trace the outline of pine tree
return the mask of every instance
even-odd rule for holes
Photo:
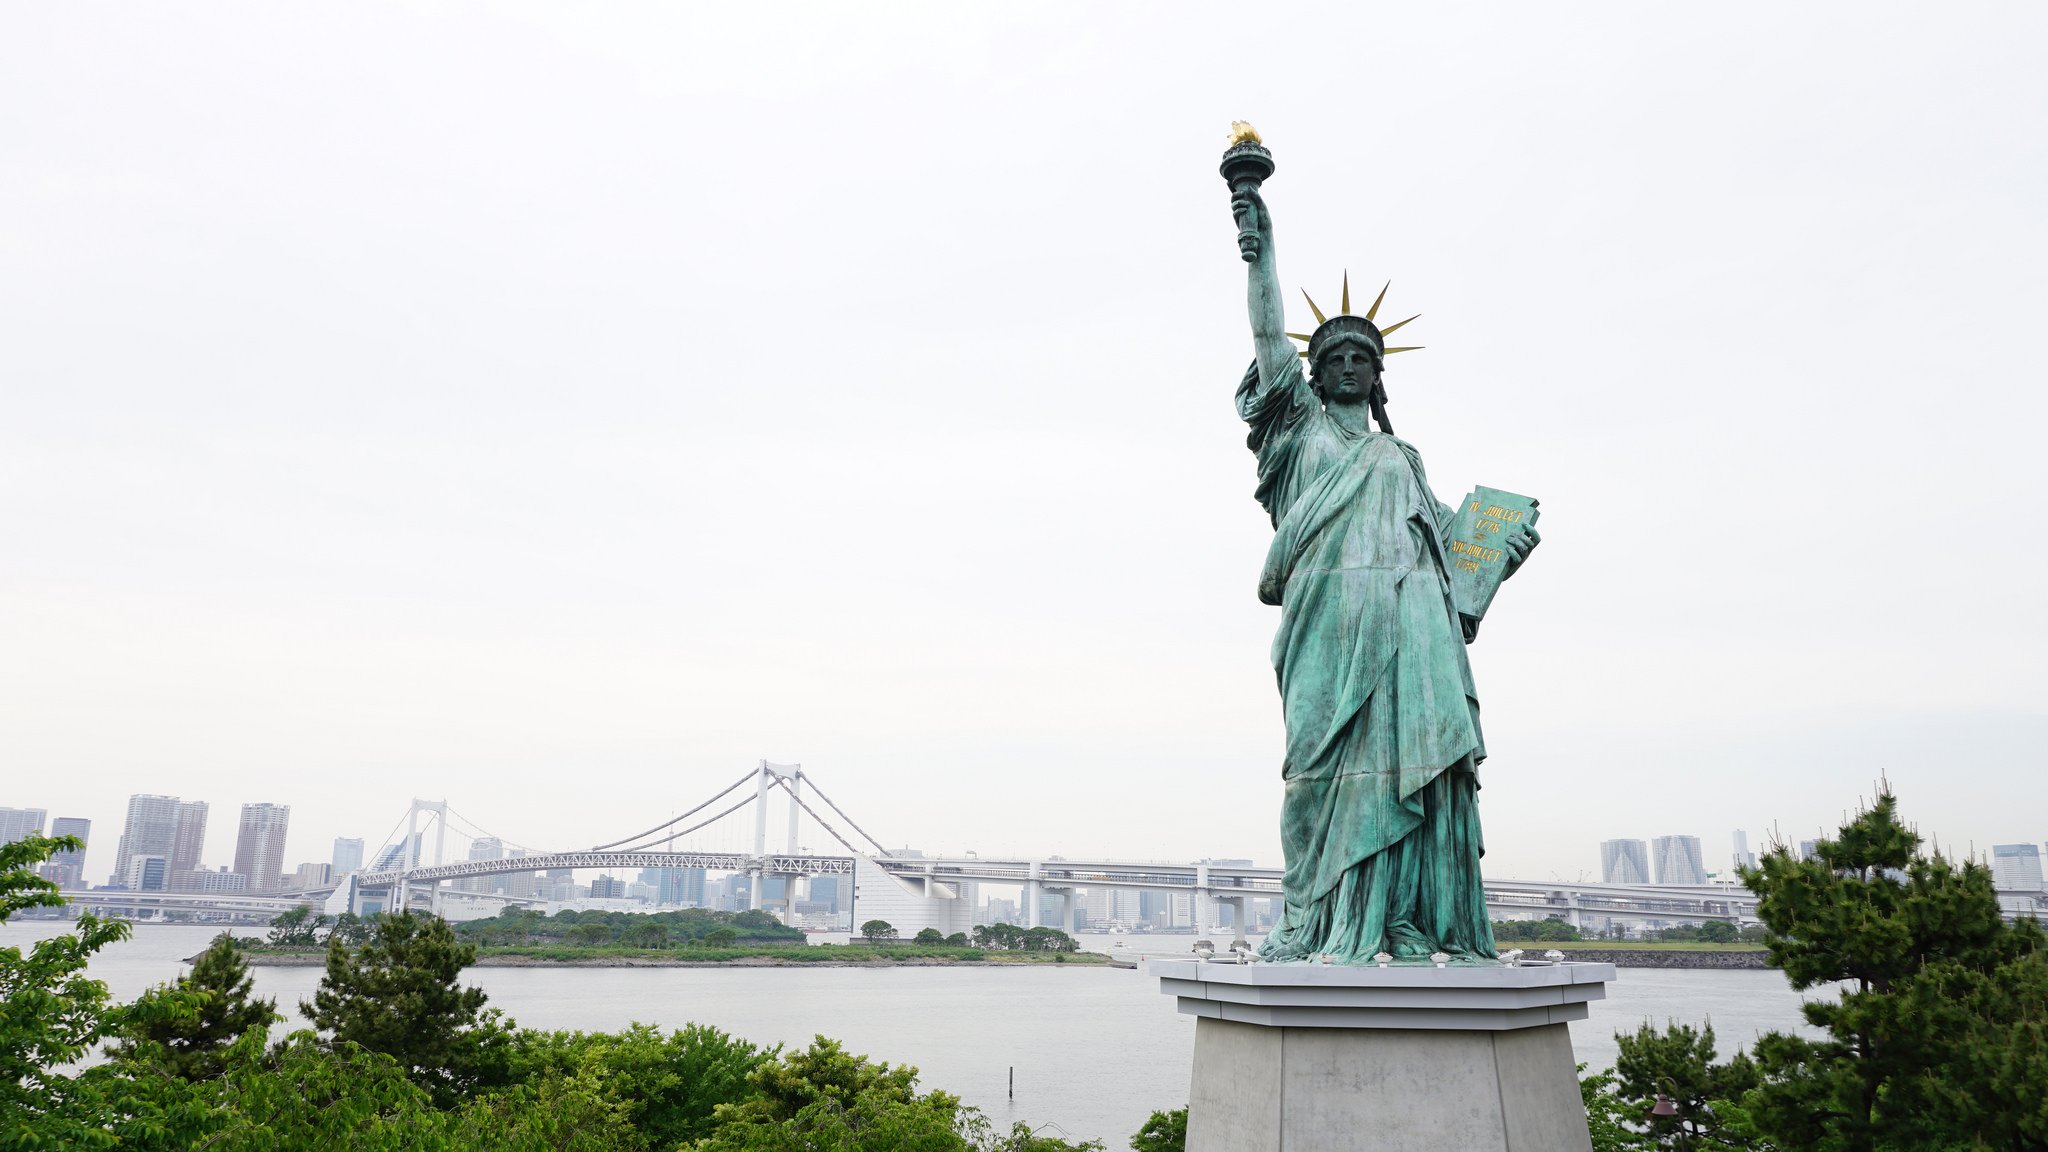
[[[1759,1132],[1783,1147],[1858,1152],[1958,1147],[2025,1150],[2048,1146],[2048,940],[2035,920],[2004,923],[1989,870],[1973,860],[1958,865],[1938,853],[1921,855],[1921,838],[1900,820],[1889,788],[1805,860],[1776,845],[1743,879],[1759,896],[1758,917],[1771,929],[1771,957],[1799,990],[1846,981],[1840,997],[1808,1001],[1805,1016],[1828,1036],[1816,1041],[1780,1034],[1762,1037],[1755,1053],[1763,1084],[1745,1098],[1746,1109]]]
[[[192,972],[179,977],[172,987],[179,992],[202,994],[196,1013],[137,1012],[123,1027],[126,1037],[114,1052],[119,1060],[157,1062],[173,1075],[189,1080],[209,1079],[221,1074],[223,1053],[236,1039],[252,1029],[262,1029],[281,1019],[272,1000],[253,997],[253,980],[231,934],[223,932],[195,959]],[[161,994],[162,988],[144,998]]]
[[[446,921],[435,916],[410,912],[376,918],[369,941],[353,951],[338,938],[330,940],[325,973],[311,1001],[300,1003],[301,1013],[334,1044],[351,1043],[392,1056],[411,1078],[446,1103],[477,1084],[486,1060],[485,1048],[504,1032],[495,1021],[496,1013],[485,1016],[486,995],[481,989],[459,985],[461,971],[475,960],[475,945],[458,942]]]

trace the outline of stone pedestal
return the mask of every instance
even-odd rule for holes
[[[1355,967],[1174,960],[1149,963],[1165,994],[1177,996],[1180,1012],[1198,1016],[1187,1152],[1451,1152],[1588,1152],[1590,1144],[1566,1022],[1587,1018],[1587,1002],[1602,998],[1615,969],[1609,964],[1570,963],[1509,967]]]

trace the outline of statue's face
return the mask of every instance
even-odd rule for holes
[[[1355,404],[1367,402],[1380,378],[1379,361],[1369,344],[1360,339],[1337,339],[1320,351],[1314,370],[1314,382],[1327,404]]]

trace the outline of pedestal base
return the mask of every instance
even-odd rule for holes
[[[1519,968],[1367,968],[1225,964],[1196,961],[1154,961],[1151,970],[1197,1021],[1187,1152],[1429,1152],[1589,1152],[1590,1143],[1566,1021],[1586,1018],[1586,1002],[1601,997],[1614,968],[1600,963]]]

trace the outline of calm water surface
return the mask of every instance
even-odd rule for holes
[[[1047,965],[1020,968],[760,969],[472,969],[467,976],[522,1025],[550,1029],[613,1030],[639,1020],[669,1028],[703,1022],[760,1043],[801,1045],[821,1033],[876,1059],[916,1066],[926,1087],[945,1087],[1005,1126],[1014,1119],[1122,1148],[1151,1111],[1186,1104],[1194,1027],[1142,970]],[[1644,1021],[1713,1022],[1723,1053],[1767,1030],[1801,1030],[1800,995],[1775,971],[1622,969],[1589,1020],[1571,1025],[1577,1055],[1595,1069],[1612,1064],[1615,1030],[1631,1030]],[[218,928],[140,924],[131,940],[100,953],[91,970],[122,1001],[185,970],[182,960],[204,948]],[[319,968],[255,968],[256,989],[288,1013],[313,992]],[[1083,936],[1084,947],[1126,959],[1186,956],[1188,937]],[[24,946],[63,928],[48,921],[0,924],[0,945]],[[1015,1099],[1007,1095],[1010,1069],[1015,1068]]]

